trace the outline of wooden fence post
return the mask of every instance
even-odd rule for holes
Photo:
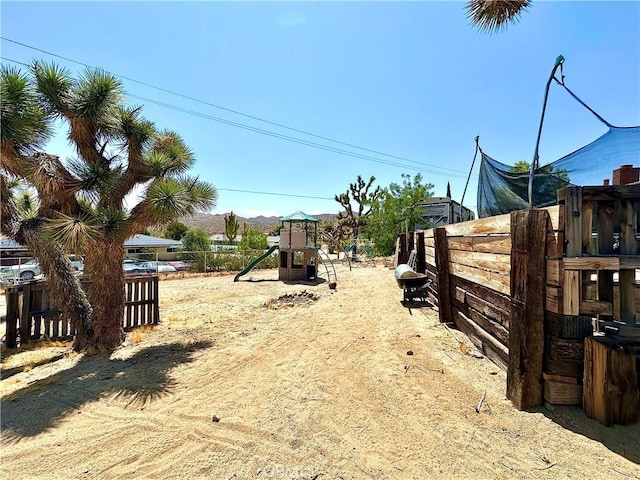
[[[19,318],[18,293],[18,288],[14,286],[13,287],[9,287],[5,290],[6,302],[6,344],[8,348],[17,348],[17,322]]]
[[[406,264],[407,260],[408,260],[407,241],[407,236],[405,233],[401,233],[399,237],[399,247],[398,264]]]
[[[444,227],[434,228],[434,234],[435,254],[437,278],[438,298],[439,320],[443,323],[452,323],[453,319],[451,303],[449,276],[449,268],[448,249],[446,229]]]
[[[426,273],[426,259],[425,255],[424,232],[422,231],[416,233],[416,271],[419,273]]]
[[[20,335],[20,343],[23,345],[31,341],[31,288],[29,283],[23,285],[22,305],[20,319],[20,325],[19,329]]]
[[[545,285],[546,266],[545,261],[545,247],[549,214],[544,210],[523,210],[511,213],[511,238],[512,242],[510,282],[511,286],[511,300],[509,324],[509,362],[507,374],[507,396],[518,409],[522,410],[542,404],[543,395],[542,382],[542,375],[544,343]]]

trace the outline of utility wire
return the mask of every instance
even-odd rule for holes
[[[324,197],[303,195],[291,194],[270,192],[260,191],[244,190],[236,189],[220,188],[216,188],[216,190],[244,193],[259,194],[263,195],[280,196],[302,198],[335,201],[335,198]]]
[[[410,169],[435,175],[445,176],[449,178],[455,177],[460,178],[465,178],[465,176],[457,174],[439,172],[435,171],[385,160],[354,152],[351,152],[337,148],[301,139],[247,125],[216,117],[203,113],[140,96],[136,95],[128,94],[129,97],[147,102],[206,119],[248,130],[257,133],[320,149],[381,164],[403,168]]]
[[[456,170],[416,161],[410,159],[389,154],[333,139],[306,131],[268,120],[225,107],[176,92],[141,81],[101,69],[106,72],[118,77],[135,83],[199,103],[204,104],[231,113],[262,122],[299,133],[346,146],[411,163],[453,172],[465,173],[459,170]],[[0,39],[58,58],[83,66],[87,68],[95,69],[96,67],[67,57],[1,36]]]
[[[327,151],[390,166],[405,168],[434,175],[444,176],[448,178],[466,178],[462,175],[453,173],[445,173],[436,171],[407,165],[396,162],[381,159],[367,155],[351,152],[341,149],[282,134],[262,129],[248,125],[228,120],[192,110],[134,94],[127,94],[128,97],[146,102],[206,119],[269,136]],[[6,57],[0,57],[1,59],[27,66],[27,64],[10,59]],[[453,172],[459,172],[456,170],[450,170]]]
[[[221,191],[225,191],[241,193],[259,194],[261,195],[280,196],[298,198],[303,198],[334,201],[336,198],[302,195],[281,193],[260,191],[246,190],[223,188],[216,187],[216,190]],[[190,111],[182,108],[163,104],[162,102],[158,102],[150,99],[146,99],[134,95],[128,94],[131,97],[140,99],[178,110],[198,116],[210,117],[208,115]],[[0,57],[1,60],[4,60],[27,67],[31,65],[6,57]],[[220,119],[221,122],[231,124],[236,123]],[[251,129],[255,128],[242,125],[242,127],[247,127]]]

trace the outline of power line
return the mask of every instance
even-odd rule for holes
[[[303,195],[292,194],[269,192],[260,191],[244,190],[236,189],[220,188],[216,188],[217,190],[233,192],[245,193],[266,195],[291,197],[313,199],[324,200],[328,200],[335,201],[335,198],[324,197]]]
[[[200,112],[141,96],[132,94],[127,94],[128,97],[144,101],[144,102],[154,104],[177,111],[220,123],[228,125],[280,139],[343,155],[348,156],[386,165],[409,169],[434,175],[444,176],[448,178],[456,177],[459,178],[466,178],[459,174],[445,173],[407,165],[374,157],[329,146],[266,130],[214,116]],[[28,66],[27,64],[4,57],[0,57],[5,60]]]
[[[317,138],[350,147],[407,162],[456,173],[464,173],[462,171],[416,161],[403,157],[393,155],[333,139],[306,131],[268,120],[209,102],[176,92],[125,76],[113,73],[103,69],[106,72],[123,79],[151,88],[215,108],[248,118]],[[52,52],[10,39],[6,37],[0,36],[0,39],[58,58],[83,66],[87,68],[95,69],[96,67]]]
[[[167,108],[221,123],[277,138],[323,150],[369,161],[376,163],[403,168],[410,169],[435,175],[445,176],[449,178],[455,177],[460,178],[465,178],[464,175],[446,173],[434,171],[385,160],[354,152],[351,152],[333,147],[293,137],[228,120],[192,110],[136,95],[128,94],[129,97],[140,100]]]

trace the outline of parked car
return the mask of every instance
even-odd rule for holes
[[[123,263],[123,268],[125,275],[141,275],[155,273],[156,271],[155,269],[143,267],[137,264],[133,263]]]
[[[41,274],[41,270],[39,265],[35,259],[33,259],[26,262],[16,265],[4,267],[0,268],[0,277],[4,282],[27,281]]]
[[[84,268],[84,261],[82,257],[80,256],[72,255],[68,255],[68,257],[71,263],[72,267],[75,272],[83,272]]]
[[[165,273],[176,272],[177,270],[166,262],[160,261],[155,261],[151,262],[144,262],[138,265],[141,267],[153,269],[153,272],[161,273]]]
[[[169,261],[168,264],[176,269],[176,271],[188,271],[193,269],[193,266],[183,261]]]

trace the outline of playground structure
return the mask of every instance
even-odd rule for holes
[[[297,211],[280,219],[282,223],[279,245],[273,246],[262,255],[253,261],[234,277],[234,282],[257,266],[261,262],[278,250],[279,254],[278,266],[279,280],[287,282],[306,282],[318,280],[318,267],[320,263],[324,265],[330,289],[336,288],[336,273],[332,262],[328,256],[318,245],[318,220],[302,211]]]

